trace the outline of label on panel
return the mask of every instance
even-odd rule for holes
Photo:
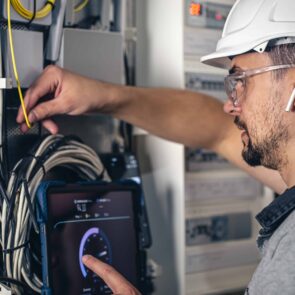
[[[222,242],[227,241],[237,240],[250,239],[252,234],[251,221],[251,212],[243,212],[239,213],[232,213],[224,215],[196,218],[186,219],[186,245],[190,246],[206,244]]]
[[[203,249],[198,249],[197,247],[191,251],[187,251],[186,256],[186,273],[191,273],[202,272],[219,269],[230,267],[234,267],[256,263],[259,261],[259,252],[253,240],[251,240],[243,244],[239,243],[232,245],[227,245],[227,247],[219,247],[215,249],[206,250],[202,248]]]
[[[186,201],[201,201],[206,202],[214,199],[221,200],[226,200],[233,199],[237,200],[248,199],[254,199],[262,194],[262,185],[258,181],[244,173],[238,173],[239,171],[234,171],[233,169],[232,173],[228,173],[222,172],[222,174],[218,173],[212,176],[212,172],[208,173],[186,173]]]

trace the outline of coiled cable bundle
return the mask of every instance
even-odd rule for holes
[[[33,149],[32,153],[18,162],[15,167],[10,176],[6,191],[0,188],[2,208],[0,217],[1,225],[1,244],[3,255],[3,271],[7,278],[16,282],[23,282],[33,290],[39,293],[42,286],[42,281],[32,267],[32,260],[38,261],[38,256],[32,249],[30,242],[30,238],[33,232],[38,235],[39,231],[35,215],[35,196],[38,186],[48,172],[57,167],[65,167],[76,172],[80,179],[89,180],[108,180],[108,176],[104,169],[102,164],[96,153],[89,147],[72,137],[65,137],[61,135],[50,135],[43,140],[39,146]],[[21,294],[21,287],[14,283],[10,285],[12,291],[17,294]]]
[[[57,0],[50,0],[46,1],[45,5],[39,10],[35,12],[31,11],[24,7],[20,0],[10,0],[13,7],[18,14],[24,18],[28,20],[31,20],[32,18],[33,17],[37,19],[43,18],[47,16],[52,10],[55,4],[55,1]]]

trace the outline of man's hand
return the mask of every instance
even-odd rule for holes
[[[113,268],[109,265],[104,263],[89,255],[85,255],[82,259],[83,263],[90,269],[100,277],[103,279],[106,284],[107,284],[114,294],[119,295],[140,295],[140,292],[133,286],[120,274]]]
[[[84,77],[62,69],[56,66],[48,66],[41,75],[27,91],[24,100],[30,123],[41,121],[43,126],[44,127],[54,134],[58,132],[58,127],[50,117],[56,115],[64,114],[73,115],[77,115],[88,112],[99,110],[103,111],[106,104],[111,102],[112,91],[110,89],[111,85],[90,79]],[[24,115],[22,110],[20,107],[17,117],[17,121],[20,125],[22,131],[24,132],[28,130],[28,128],[24,122]],[[44,101],[39,101],[39,100],[46,95],[51,99]]]

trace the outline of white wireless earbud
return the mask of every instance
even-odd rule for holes
[[[285,110],[286,112],[290,112],[292,109],[293,103],[294,105],[295,95],[295,88],[294,88],[290,97],[287,105]]]

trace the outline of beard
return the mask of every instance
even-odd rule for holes
[[[247,147],[244,143],[244,148],[242,152],[242,156],[245,162],[249,165],[253,167],[262,165],[262,161],[261,160],[263,156],[263,155],[260,150],[256,147],[254,147],[252,142],[250,138],[249,137],[249,141]],[[247,133],[248,137],[250,136]]]
[[[273,127],[266,136],[258,142],[254,143],[249,134],[249,132],[246,124],[236,117],[234,123],[239,127],[245,130],[248,137],[248,143],[244,143],[244,147],[242,151],[242,156],[247,164],[253,167],[263,165],[263,166],[271,169],[278,170],[284,163],[283,159],[283,155],[280,148],[288,139],[288,131],[286,127],[282,123],[278,122]]]
[[[249,165],[254,167],[256,166],[260,166],[261,164],[262,155],[260,150],[256,147],[254,147],[251,139],[249,135],[248,129],[245,123],[240,120],[239,117],[235,117],[234,123],[240,128],[244,129],[249,139],[247,144],[246,145],[243,141],[244,147],[242,151],[242,156],[245,162]]]

